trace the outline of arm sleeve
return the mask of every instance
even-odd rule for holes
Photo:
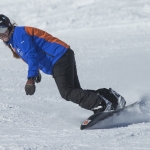
[[[21,44],[21,48],[27,60],[28,68],[28,73],[27,78],[33,77],[37,77],[38,76],[38,72],[39,66],[38,56],[35,44],[34,43],[31,36],[27,35],[24,35],[22,39],[23,39],[23,43]]]

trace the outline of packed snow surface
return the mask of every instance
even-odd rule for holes
[[[114,116],[96,124],[96,130],[80,130],[81,123],[92,114],[92,111],[86,110],[71,102],[68,102],[61,98],[53,78],[42,73],[42,82],[36,85],[36,93],[32,96],[26,96],[24,89],[28,69],[26,64],[21,60],[15,60],[12,55],[9,49],[0,40],[0,47],[1,51],[0,60],[0,150],[130,150],[150,150],[150,62],[150,0],[138,0],[134,1],[128,0],[73,0],[41,0],[6,0],[0,2],[0,13],[9,17],[20,26],[33,26],[44,30],[66,42],[74,50],[75,54],[78,72],[80,82],[83,89],[89,89],[108,88],[110,87],[122,95],[126,100],[128,105],[137,102],[134,106],[123,111],[119,116],[115,115]]]

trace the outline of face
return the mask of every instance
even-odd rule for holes
[[[5,42],[7,42],[9,39],[9,30],[7,29],[4,33],[0,33],[0,39],[4,41]]]

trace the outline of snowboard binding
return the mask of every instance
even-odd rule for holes
[[[107,89],[103,88],[104,89],[99,89],[96,91],[98,96],[99,96],[102,101],[98,106],[92,109],[94,112],[94,114],[100,112],[105,112],[112,111],[120,109],[123,109],[125,107],[126,103],[125,99],[119,94],[111,88]]]

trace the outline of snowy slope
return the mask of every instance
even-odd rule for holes
[[[26,81],[27,71],[27,66],[20,60],[13,59],[9,50],[0,42],[1,55],[0,56],[0,150],[94,150],[113,150],[117,149],[121,150],[134,149],[148,150],[150,146],[149,140],[150,138],[150,94],[149,90],[150,84],[150,22],[149,18],[150,14],[150,0],[125,1],[121,0],[64,0],[53,0],[49,1],[45,0],[12,0],[5,0],[0,3],[1,13],[7,15],[19,25],[23,25],[34,26],[45,30],[58,37],[68,43],[75,52],[79,77],[82,87],[86,89],[108,88],[111,87],[125,97],[128,105],[134,102],[139,101],[132,109],[128,109],[119,116],[114,116],[97,125],[97,127],[102,127],[107,129],[90,130],[80,131],[80,123],[92,114],[92,112],[81,108],[73,103],[64,101],[60,96],[54,81],[52,77],[42,74],[42,82],[36,86],[37,88],[35,95],[31,96],[25,96],[24,87]]]

